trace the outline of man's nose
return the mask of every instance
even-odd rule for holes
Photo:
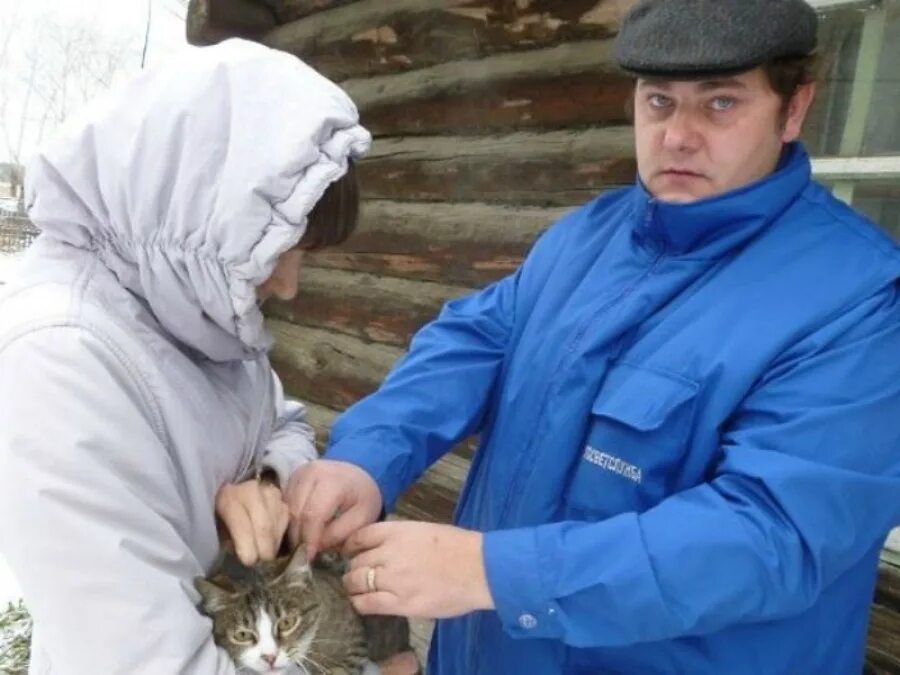
[[[698,147],[699,137],[695,122],[689,113],[678,111],[668,120],[665,131],[663,143],[665,148],[669,150],[681,152],[694,150]]]

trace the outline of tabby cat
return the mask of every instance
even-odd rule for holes
[[[361,617],[354,610],[341,583],[342,565],[333,558],[310,566],[301,546],[293,554],[247,569],[232,556],[226,554],[209,580],[198,576],[194,583],[202,598],[201,609],[213,619],[214,640],[228,652],[242,673],[261,673],[267,675],[369,675],[379,673],[373,663],[410,649],[408,621],[397,617]]]

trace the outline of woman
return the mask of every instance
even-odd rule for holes
[[[236,672],[227,655],[212,643],[209,621],[198,613],[191,579],[208,571],[220,548],[216,514],[246,564],[274,556],[288,523],[280,491],[296,468],[316,457],[311,430],[301,405],[286,402],[266,356],[271,345],[258,304],[271,294],[287,300],[295,295],[302,249],[337,243],[349,235],[356,221],[357,197],[351,161],[369,149],[370,135],[360,126],[354,104],[340,89],[291,56],[235,39],[218,46],[193,50],[174,67],[144,75],[73,124],[28,166],[28,214],[43,233],[26,257],[19,282],[0,304],[0,547],[20,583],[35,626],[31,672],[55,674],[223,674]]]

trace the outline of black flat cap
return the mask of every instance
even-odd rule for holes
[[[615,57],[623,69],[637,75],[694,78],[743,72],[762,64],[787,58],[807,56],[814,51],[817,43],[817,14],[804,0],[642,0],[626,15],[615,45]]]

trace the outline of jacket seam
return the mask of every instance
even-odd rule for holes
[[[140,370],[124,349],[109,336],[95,326],[77,322],[68,317],[63,319],[51,319],[27,324],[6,337],[0,344],[0,354],[17,340],[29,335],[56,328],[69,328],[84,332],[95,338],[103,345],[125,370],[149,413],[151,426],[155,434],[171,454],[173,447],[165,427],[162,409]]]

